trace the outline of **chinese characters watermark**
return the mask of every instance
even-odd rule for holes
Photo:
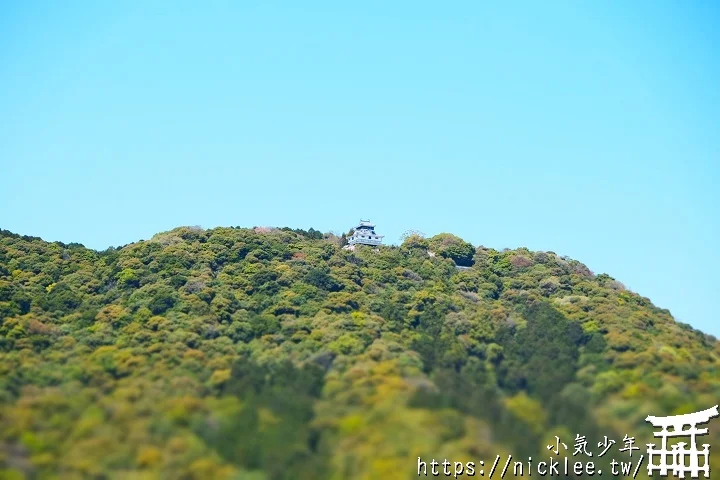
[[[709,429],[697,427],[719,416],[718,405],[709,409],[689,414],[662,417],[648,416],[645,420],[661,430],[653,433],[653,437],[661,439],[660,449],[653,443],[647,444],[647,451],[642,454],[635,437],[626,434],[616,450],[624,455],[628,461],[619,461],[615,458],[601,460],[617,442],[607,436],[597,443],[596,455],[590,450],[593,444],[583,435],[577,434],[571,448],[556,435],[552,444],[545,446],[552,453],[548,461],[538,461],[529,456],[527,460],[513,459],[513,455],[507,455],[505,460],[501,461],[502,455],[497,455],[489,471],[488,478],[498,477],[502,480],[508,472],[515,477],[531,476],[534,471],[541,476],[563,476],[603,475],[598,466],[610,466],[610,474],[614,476],[626,476],[635,479],[643,466],[647,456],[647,472],[650,477],[655,473],[662,477],[686,478],[686,473],[695,480],[702,474],[704,478],[710,478],[709,444],[704,444],[698,450],[697,437],[708,434]],[[427,462],[418,457],[418,475],[441,475],[457,477],[464,475],[472,477],[478,474],[483,477],[486,473],[484,460],[480,460],[477,472],[475,462],[451,462],[446,458],[442,463],[434,459]],[[690,443],[680,441],[670,446],[669,440],[686,438]],[[571,463],[570,457],[575,457]]]

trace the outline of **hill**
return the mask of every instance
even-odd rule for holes
[[[549,252],[479,248],[446,233],[428,239],[411,235],[401,246],[342,250],[339,238],[312,230],[223,228],[208,230],[182,227],[136,243],[99,252],[74,244],[53,243],[4,231],[0,232],[0,478],[186,479],[241,478],[258,479],[417,478],[417,458],[491,463],[497,456],[547,458],[556,435],[572,450],[576,435],[585,436],[599,466],[609,464],[610,455],[599,459],[596,445],[606,436],[617,441],[614,458],[626,435],[635,436],[643,451],[653,434],[644,417],[693,412],[716,405],[720,392],[720,345],[716,339],[675,321],[670,314],[605,274],[596,275],[581,263]],[[712,429],[708,443],[718,446],[720,428]]]

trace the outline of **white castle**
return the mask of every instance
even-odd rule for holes
[[[382,240],[384,236],[376,234],[375,229],[375,225],[368,221],[360,220],[359,225],[355,227],[352,235],[348,239],[348,246],[361,245],[377,246],[382,245]]]

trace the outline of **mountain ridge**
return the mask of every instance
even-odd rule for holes
[[[448,456],[459,459],[493,458],[502,451],[536,456],[557,433],[571,442],[576,433],[600,438],[611,433],[620,437],[634,428],[644,439],[651,430],[643,421],[648,414],[686,413],[715,405],[720,389],[720,345],[716,338],[674,320],[670,314],[606,274],[594,275],[583,263],[548,252],[477,247],[451,234],[407,237],[401,245],[342,250],[342,237],[313,230],[179,227],[141,241],[103,251],[0,231],[0,444],[0,472],[32,478],[141,475],[145,478],[329,478],[410,477],[417,457]]]

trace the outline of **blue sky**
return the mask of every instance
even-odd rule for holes
[[[720,91],[719,8],[715,2],[610,1],[598,2],[295,2],[214,1],[36,2],[4,1],[0,18],[0,229],[99,248],[125,244],[180,225],[270,225],[345,231],[361,217],[372,219],[392,243],[408,228],[431,234],[450,231],[477,245],[556,251],[582,261],[597,273],[606,272],[697,328],[720,336],[720,283]]]

